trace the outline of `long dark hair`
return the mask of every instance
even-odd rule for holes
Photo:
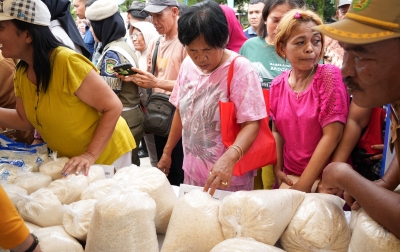
[[[259,30],[259,37],[264,38],[268,35],[267,30],[267,28],[265,22],[273,8],[277,6],[285,4],[289,4],[293,9],[296,8],[303,8],[305,5],[305,0],[265,0],[265,5],[262,12],[262,20],[260,21]]]
[[[28,31],[32,38],[33,52],[33,69],[35,73],[36,77],[37,93],[42,89],[45,93],[48,89],[50,84],[51,72],[51,64],[50,59],[52,50],[60,46],[65,46],[56,39],[47,26],[43,26],[37,25],[14,19],[10,21],[12,21],[19,31]],[[28,64],[22,60],[17,64],[17,69],[23,68],[28,68]]]

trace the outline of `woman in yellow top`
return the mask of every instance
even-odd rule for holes
[[[50,19],[50,14],[46,6],[39,0],[28,2],[20,0],[4,0],[3,5],[3,13],[0,13],[0,42],[5,57],[22,59],[17,66],[14,82],[17,99],[16,109],[0,109],[0,125],[10,128],[25,130],[36,128],[51,149],[58,152],[59,156],[65,156],[71,158],[62,170],[64,176],[74,172],[78,174],[83,171],[87,174],[90,165],[95,163],[113,165],[117,168],[130,165],[130,152],[136,147],[135,142],[124,119],[120,117],[122,105],[119,99],[98,74],[94,65],[84,57],[67,48],[54,37],[49,29]]]

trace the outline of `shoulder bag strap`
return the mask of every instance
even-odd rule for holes
[[[233,77],[234,69],[234,64],[235,60],[239,57],[243,57],[239,55],[240,56],[236,56],[232,61],[229,67],[227,79],[227,89],[228,99],[230,99],[231,87],[231,82]]]
[[[156,42],[155,47],[152,58],[152,65],[151,72],[154,76],[156,64],[158,51],[159,46],[161,38],[163,37],[161,35]],[[146,91],[148,95],[148,99],[149,99],[152,92],[152,88],[147,89]]]
[[[123,49],[120,47],[116,45],[115,45],[108,47],[108,50],[111,50],[121,54],[122,56],[126,58],[126,60],[128,60],[131,65],[136,68],[137,67],[135,62],[131,55]]]

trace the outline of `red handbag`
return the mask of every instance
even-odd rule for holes
[[[259,132],[251,147],[235,165],[233,169],[233,176],[241,176],[250,171],[255,170],[267,165],[274,164],[277,162],[276,146],[274,137],[269,127],[269,115],[265,118],[261,119],[261,122]],[[236,123],[236,117],[234,103],[230,101],[225,102],[219,101],[221,133],[223,144],[227,148],[233,144],[241,128],[240,124]],[[228,99],[230,98],[230,92],[231,88],[230,86],[234,70],[234,61],[238,58],[236,57],[231,63],[229,68],[227,81]],[[269,113],[269,90],[263,89],[263,94],[266,106],[267,115]]]

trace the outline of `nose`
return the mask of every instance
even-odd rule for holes
[[[308,42],[310,43],[307,43],[306,52],[307,53],[309,54],[310,53],[314,52],[314,49],[312,43]]]
[[[348,52],[347,54],[346,51],[344,53],[342,66],[341,71],[343,77],[354,77],[355,75],[354,57],[348,55]]]

